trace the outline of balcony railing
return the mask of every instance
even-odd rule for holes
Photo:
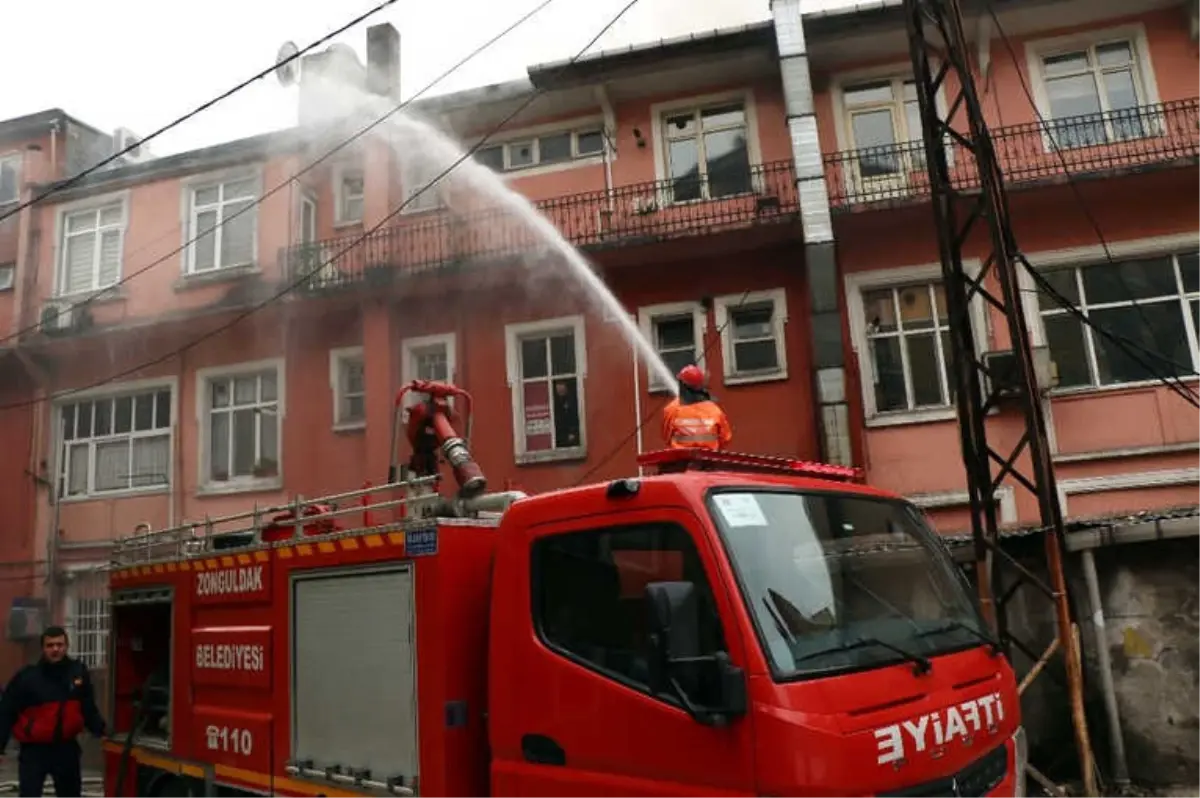
[[[799,205],[791,160],[758,165],[746,170],[712,172],[709,176],[643,183],[554,198],[535,203],[535,207],[574,246],[591,250],[683,238],[797,220]],[[322,290],[375,278],[388,281],[398,272],[413,273],[487,259],[500,259],[545,250],[545,243],[531,224],[516,211],[498,206],[464,210],[447,210],[400,216],[395,224],[371,234],[359,243],[357,235],[288,247],[281,253],[288,280],[304,279],[303,289]]]
[[[1200,147],[1200,101],[1195,98],[1111,112],[992,129],[992,140],[998,162],[1009,185],[1016,185],[1063,179],[1065,171],[1074,175],[1100,175],[1197,158]],[[836,211],[880,203],[887,204],[922,199],[930,195],[923,142],[915,141],[890,146],[839,152],[824,158],[831,204]],[[946,146],[953,185],[961,191],[979,187],[974,162],[956,142]]]

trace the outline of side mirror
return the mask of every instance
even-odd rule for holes
[[[665,660],[694,659],[700,655],[699,634],[699,613],[695,585],[690,582],[656,582],[647,584],[645,590],[648,618],[648,625],[652,646],[660,659]]]
[[[696,586],[690,582],[653,582],[645,587],[645,597],[650,644],[649,657],[650,688],[656,692],[673,694],[693,718],[708,725],[724,725],[732,717],[744,714],[747,708],[747,696],[744,671],[733,665],[725,651],[703,656],[700,643],[700,617]]]

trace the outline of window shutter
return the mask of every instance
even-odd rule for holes
[[[71,293],[87,290],[92,287],[96,239],[94,233],[86,233],[81,235],[69,236],[66,241],[65,262],[65,278],[64,293]]]
[[[121,267],[122,233],[118,228],[104,231],[101,235],[100,251],[99,280],[97,288],[104,288],[109,287],[116,283],[120,278]]]

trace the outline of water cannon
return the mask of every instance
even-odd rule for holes
[[[486,478],[471,454],[467,443],[470,433],[472,399],[468,392],[451,384],[425,380],[415,380],[399,390],[395,400],[391,462],[387,481],[396,482],[400,433],[402,428],[412,451],[407,468],[416,477],[434,477],[439,473],[439,453],[450,465],[459,488],[458,499],[473,499],[483,494],[487,486]],[[467,439],[459,435],[453,423],[461,416],[452,405],[451,400],[461,405],[461,415],[467,419]],[[407,420],[401,421],[405,408],[405,398],[410,394],[418,396],[420,400],[407,408]]]

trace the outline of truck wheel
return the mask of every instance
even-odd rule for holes
[[[159,777],[152,780],[145,795],[154,798],[189,798],[202,795],[202,791],[198,792],[194,787],[193,780],[164,772]]]

